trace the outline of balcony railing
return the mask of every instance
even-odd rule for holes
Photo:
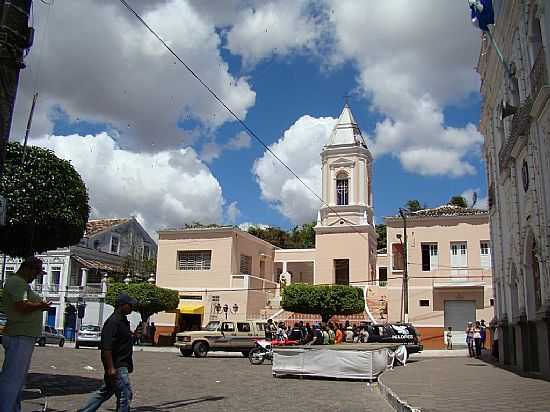
[[[464,269],[456,267],[458,268],[441,271],[440,277],[435,277],[432,281],[433,287],[450,287],[473,286],[492,286],[492,274],[491,269]]]
[[[535,59],[535,61],[530,73],[531,93],[532,99],[535,100],[539,92],[545,84],[548,84],[548,77],[545,59],[545,48],[541,47]]]

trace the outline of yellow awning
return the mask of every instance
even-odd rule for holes
[[[194,305],[190,304],[180,303],[177,309],[181,314],[203,314],[204,312],[204,305]]]

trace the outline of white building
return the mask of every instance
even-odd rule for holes
[[[155,258],[157,251],[156,243],[133,217],[127,219],[104,219],[90,220],[87,224],[85,234],[78,245],[45,252],[36,256],[43,260],[46,275],[36,280],[32,285],[33,289],[52,302],[52,307],[44,315],[44,324],[63,331],[75,330],[77,326],[76,305],[86,303],[85,315],[81,323],[101,326],[114,309],[105,303],[105,296],[107,288],[107,279],[112,278],[121,281],[128,276],[128,255],[136,256],[138,260],[145,258]],[[16,272],[22,259],[6,257],[4,275],[7,277]],[[135,315],[134,323],[140,319]],[[151,274],[143,274],[146,278]]]
[[[499,331],[500,361],[523,371],[536,372],[550,377],[550,106],[547,100],[550,96],[549,68],[550,60],[550,5],[547,1],[537,0],[503,1],[494,1],[496,23],[493,32],[495,40],[502,52],[508,68],[506,72],[488,38],[482,39],[478,69],[481,76],[481,92],[483,99],[480,128],[485,138],[485,153],[488,178],[490,219],[494,265],[494,286],[496,298],[495,314]]]

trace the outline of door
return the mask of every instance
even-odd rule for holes
[[[476,310],[475,301],[447,300],[444,303],[444,318],[445,334],[449,326],[452,327],[452,340],[453,346],[458,345],[466,346],[466,335],[465,331],[467,327],[468,322],[475,322],[476,318]]]
[[[349,259],[334,259],[335,280],[335,284],[342,285],[349,285]]]
[[[222,322],[220,331],[222,332],[222,336],[217,339],[215,344],[217,348],[222,350],[226,349],[229,350],[231,349],[232,341],[236,336],[235,329],[235,324],[232,322]]]
[[[231,343],[235,350],[248,349],[254,347],[255,337],[253,331],[252,324],[249,322],[237,322],[236,336]]]
[[[451,256],[452,275],[456,276],[456,278],[465,278],[467,275],[467,270],[462,268],[466,268],[468,259],[467,258],[467,242],[451,242],[451,248],[450,252]]]
[[[48,307],[47,318],[47,325],[53,328],[55,328],[56,318],[56,307],[50,307],[49,309]]]

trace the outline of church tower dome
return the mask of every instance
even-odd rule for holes
[[[318,226],[366,226],[373,225],[373,200],[371,179],[372,175],[372,157],[349,105],[346,103],[326,145],[325,145],[321,154],[322,163],[323,199],[325,203],[319,212]]]

